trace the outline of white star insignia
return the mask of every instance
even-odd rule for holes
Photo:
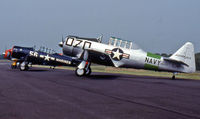
[[[50,59],[49,55],[45,56],[45,59],[43,59],[49,61]]]
[[[113,58],[118,58],[116,59],[120,60],[120,56],[123,54],[119,52],[119,50],[118,48],[116,52],[113,51],[114,55]]]

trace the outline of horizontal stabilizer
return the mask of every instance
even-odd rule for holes
[[[165,61],[173,62],[173,63],[185,65],[188,67],[190,66],[182,61],[176,60],[169,58],[164,58]]]

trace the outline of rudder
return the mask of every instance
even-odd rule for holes
[[[185,72],[191,73],[189,72],[195,72],[196,70],[195,60],[194,51],[194,47],[192,43],[190,42],[188,42],[186,43],[171,56],[170,59],[177,60],[177,61],[181,61],[188,65],[188,66],[189,67],[185,68]]]

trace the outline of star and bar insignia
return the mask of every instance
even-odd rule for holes
[[[105,49],[105,53],[111,56],[112,59],[115,60],[119,61],[120,60],[123,58],[129,59],[129,57],[130,55],[122,52],[124,51],[119,48],[115,48],[111,50],[107,49]]]

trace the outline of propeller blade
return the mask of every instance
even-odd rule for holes
[[[62,43],[64,43],[64,39],[62,34]]]
[[[63,34],[62,36],[62,40],[61,43],[60,41],[58,45],[61,47],[63,47],[64,41]]]

